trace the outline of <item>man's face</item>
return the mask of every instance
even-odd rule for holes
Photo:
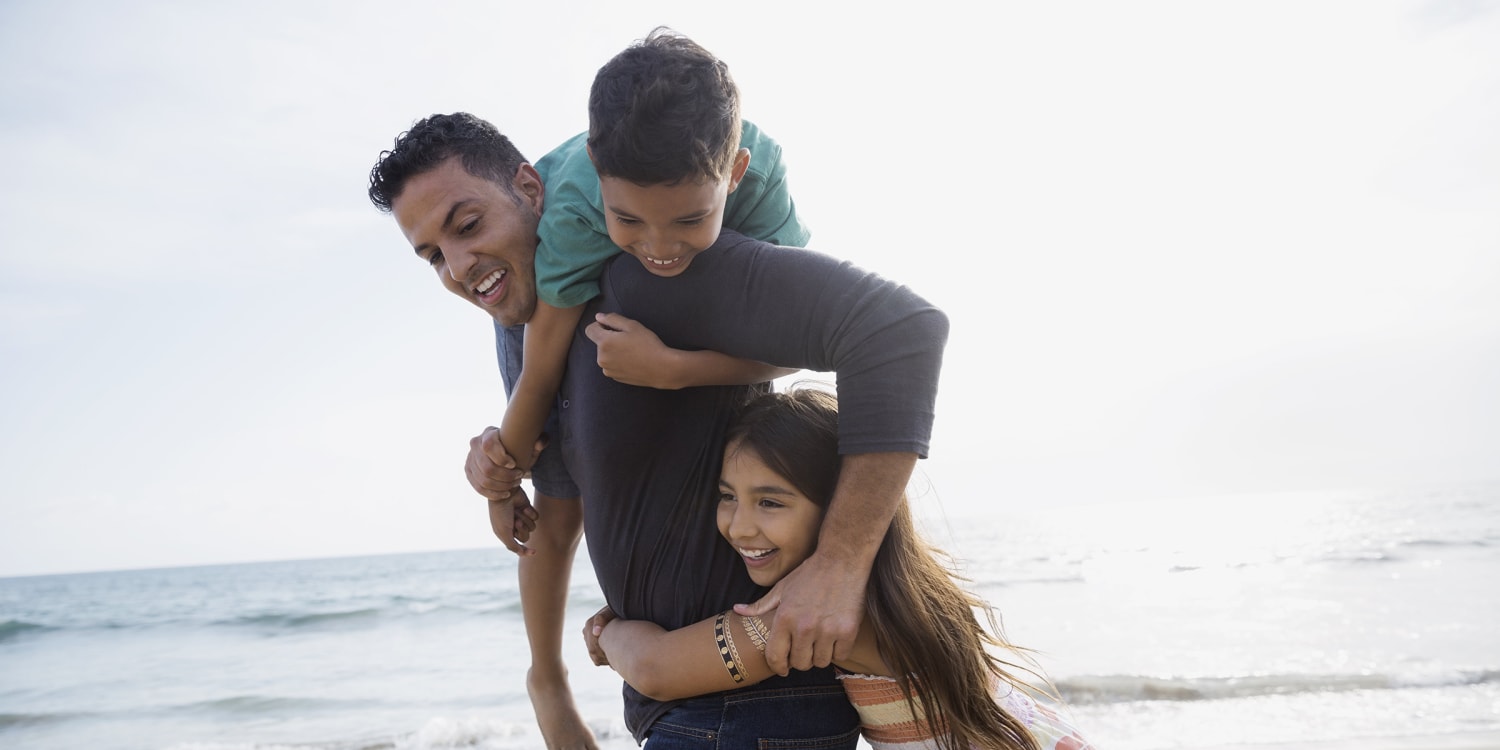
[[[392,203],[392,214],[418,256],[430,263],[446,289],[472,303],[507,327],[527,322],[535,311],[536,299],[533,264],[537,240],[537,228],[544,196],[541,180],[530,164],[522,165],[512,183],[519,201],[499,185],[466,172],[458,157],[451,157],[430,171],[412,177]]]

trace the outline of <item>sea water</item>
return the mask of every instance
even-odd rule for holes
[[[923,513],[923,526],[998,611],[1008,639],[1029,649],[1087,734],[1101,747],[1125,750],[1500,731],[1500,485],[1378,492],[1329,492],[994,512],[978,517]],[[540,748],[524,687],[527,655],[512,557],[497,545],[494,549],[0,579],[0,748],[351,748]],[[606,748],[634,747],[620,718],[619,680],[606,668],[592,667],[575,633],[603,603],[582,553],[571,585],[566,657],[582,712]]]

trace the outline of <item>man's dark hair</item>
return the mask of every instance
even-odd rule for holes
[[[437,114],[418,121],[407,131],[398,135],[391,150],[383,151],[370,173],[368,194],[373,204],[383,212],[391,212],[393,203],[411,178],[435,168],[449,157],[458,156],[465,170],[473,176],[494,182],[519,203],[521,199],[516,193],[513,183],[516,173],[526,160],[506,136],[490,123],[464,111],[447,115]]]
[[[660,27],[611,59],[598,71],[590,92],[588,142],[598,173],[644,185],[673,184],[685,180],[725,178],[730,172],[740,143],[741,119],[739,93],[726,65],[689,38]]]

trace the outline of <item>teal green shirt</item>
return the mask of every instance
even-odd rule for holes
[[[544,211],[540,222],[535,264],[537,294],[542,301],[555,307],[571,307],[585,303],[599,293],[598,280],[606,261],[621,250],[608,236],[597,174],[586,152],[586,131],[566,141],[535,163],[545,189]],[[746,120],[742,125],[741,147],[750,150],[750,165],[736,190],[728,195],[723,225],[747,236],[777,245],[805,247],[811,235],[797,215],[788,189],[780,145]]]

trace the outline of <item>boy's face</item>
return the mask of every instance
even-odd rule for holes
[[[600,176],[600,184],[607,228],[611,240],[625,252],[635,257],[653,274],[665,277],[676,276],[686,270],[694,257],[717,241],[722,227],[727,196],[736,188],[748,165],[749,151],[741,149],[729,176],[722,179],[642,186],[621,178]]]
[[[536,301],[533,265],[537,240],[537,227],[544,196],[541,180],[529,163],[519,169],[512,184],[519,201],[496,183],[470,174],[456,156],[428,171],[412,177],[392,203],[392,214],[418,256],[430,264],[447,290],[479,307],[495,320],[507,326],[528,322],[534,312]]]

